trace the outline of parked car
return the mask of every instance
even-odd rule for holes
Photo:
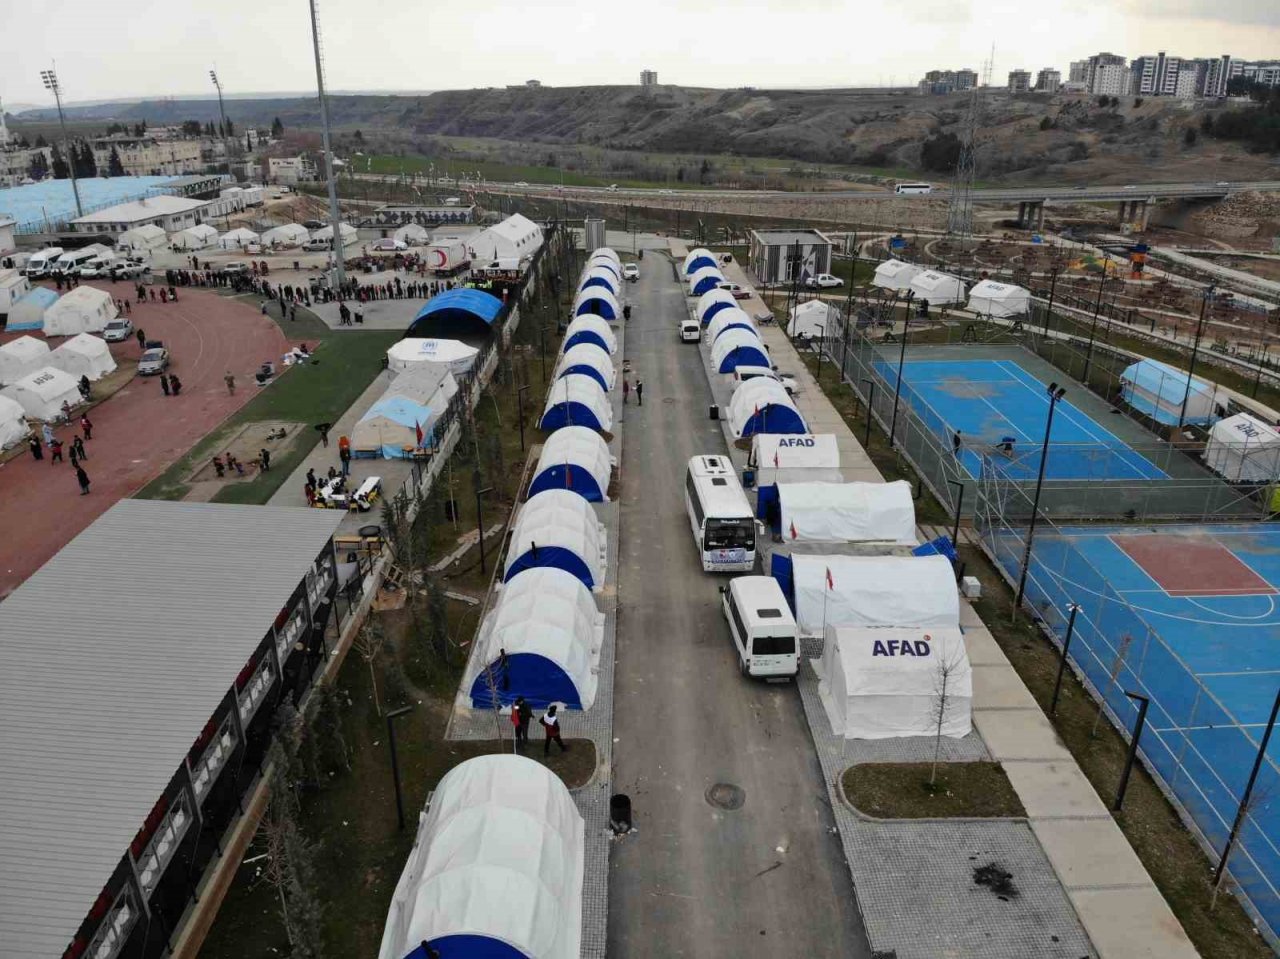
[[[109,276],[111,269],[117,264],[113,257],[89,261],[77,269],[75,275],[84,279],[94,279]]]
[[[223,268],[221,272],[226,275],[239,275],[247,273],[251,270],[250,265],[242,261],[234,261],[226,264]]]
[[[320,239],[313,238],[308,240],[302,244],[302,250],[310,252],[328,251],[331,247],[331,242],[329,239],[319,238]]]
[[[392,238],[381,238],[370,244],[370,249],[374,251],[385,252],[395,252],[406,251],[409,246],[403,241]]]
[[[148,269],[143,263],[137,262],[128,261],[115,264],[108,273],[112,280],[140,278]]]
[[[139,375],[157,375],[165,371],[169,365],[170,357],[168,349],[162,346],[147,349],[139,360],[137,371]]]
[[[638,264],[634,263],[628,263],[623,266],[623,279],[634,282],[638,280],[640,276]]]
[[[103,338],[108,342],[119,342],[128,340],[134,331],[131,321],[125,317],[119,317],[107,323],[103,333]]]
[[[811,277],[806,281],[806,285],[810,288],[820,288],[824,289],[840,287],[843,286],[843,280],[840,278],[828,273],[821,273]]]
[[[515,181],[512,186],[519,187],[528,187],[530,184],[526,181]]]
[[[728,292],[736,299],[746,299],[751,295],[751,291],[735,283],[725,281],[717,285],[717,288]]]
[[[322,221],[315,219],[310,219],[302,221],[302,226],[309,230],[315,230],[322,229],[326,224]]]
[[[657,192],[662,195],[667,195],[675,193],[670,189],[661,189]]]
[[[754,378],[762,377],[774,380],[784,386],[789,396],[795,396],[798,388],[798,383],[793,375],[780,372],[772,368],[760,366],[744,366],[737,367],[734,373],[735,384],[740,384]]]

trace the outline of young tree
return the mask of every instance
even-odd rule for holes
[[[32,155],[28,170],[28,174],[32,180],[40,181],[49,176],[50,170],[49,160],[43,152],[37,152]]]
[[[374,616],[369,616],[357,634],[353,645],[362,659],[368,666],[376,713],[380,718],[383,714],[379,694],[377,674],[375,664],[385,648],[387,639],[385,632]]]
[[[86,142],[82,144],[81,154],[84,173],[84,177],[89,178],[96,177],[98,173],[95,155],[89,143]]]
[[[70,176],[70,168],[58,145],[56,144],[52,147],[51,154],[51,164],[52,174],[55,179],[68,179]]]
[[[332,683],[324,683],[317,686],[314,694],[316,702],[311,715],[311,731],[316,739],[322,761],[331,768],[335,767],[349,772],[351,768],[350,759],[350,749],[344,736],[342,712],[345,699]]]
[[[230,137],[235,136],[235,129],[232,120],[228,118],[225,122],[225,136]]]
[[[278,139],[283,136],[284,130],[284,126],[279,117],[278,116],[273,119],[271,127],[271,135],[273,139]]]
[[[117,147],[113,145],[111,149],[108,165],[108,177],[118,177],[126,175]]]
[[[37,135],[34,146],[37,148],[43,148],[49,146],[45,138],[42,134]]]
[[[939,763],[943,728],[965,708],[957,696],[960,684],[970,669],[962,648],[945,655],[941,649],[936,650],[936,659],[933,696],[930,701],[928,714],[929,728],[934,737],[934,747],[929,784],[930,788],[935,785],[937,767]]]

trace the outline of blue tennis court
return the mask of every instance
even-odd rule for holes
[[[1125,724],[1132,728],[1137,706],[1124,692],[1142,693],[1152,699],[1141,748],[1216,851],[1221,849],[1234,818],[1280,684],[1280,526],[1268,524],[1208,526],[1068,527],[1036,536],[1027,596],[1062,639],[1071,603],[1080,604],[1070,656]],[[1230,863],[1233,876],[1274,929],[1280,930],[1280,770],[1270,761],[1263,766],[1241,842]],[[985,535],[1008,574],[1018,575],[1023,534],[1010,530],[994,535],[990,528]],[[1280,735],[1268,745],[1268,758],[1280,756]]]
[[[1037,474],[1049,402],[1046,384],[1011,360],[910,360],[905,363],[901,395],[921,419],[950,445],[956,430],[961,433],[960,461],[970,476],[977,478],[981,472],[982,454],[1012,439],[1011,450],[990,453],[1001,458],[1002,470],[1011,478],[1034,479]],[[1165,479],[1168,475],[1072,403],[1069,392],[1056,408],[1045,475],[1051,479]],[[891,388],[897,377],[897,364],[880,359],[876,366]]]

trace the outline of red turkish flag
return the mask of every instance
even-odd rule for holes
[[[793,520],[790,525],[790,535],[793,540],[798,538],[798,534]],[[828,577],[830,575],[828,571]]]
[[[832,574],[829,565],[826,569],[826,582],[828,590],[834,590],[834,583]]]

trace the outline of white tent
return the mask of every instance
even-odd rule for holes
[[[611,355],[617,352],[617,342],[615,334],[607,322],[598,316],[587,314],[573,319],[566,329],[564,345],[567,349],[579,342],[596,342],[603,346]]]
[[[1280,478],[1280,430],[1244,412],[1217,421],[1211,428],[1203,457],[1207,466],[1231,482],[1270,483]]]
[[[47,287],[37,286],[11,306],[7,319],[6,328],[9,332],[43,330],[45,311],[58,300],[58,293]]]
[[[439,364],[457,375],[465,374],[472,368],[479,351],[459,340],[423,338],[407,338],[398,341],[387,351],[388,367],[392,372],[401,372],[414,369],[423,364]]]
[[[432,432],[432,424],[439,414],[407,396],[388,393],[376,401],[354,425],[351,435],[351,449],[353,453],[387,459],[406,458],[411,450],[429,445]]]
[[[22,440],[30,431],[26,421],[23,407],[16,400],[0,394],[0,449],[6,449],[11,447]]]
[[[972,730],[972,670],[959,628],[840,628],[828,626],[822,656],[812,662],[819,679],[819,696],[835,734],[850,739],[875,739],[937,735],[941,719],[941,735],[960,739]],[[945,677],[945,700],[941,696]]]
[[[612,390],[616,377],[614,365],[607,351],[595,344],[583,343],[571,347],[560,357],[555,374],[557,378],[574,373],[581,373],[596,378],[605,389]]]
[[[606,266],[598,265],[584,270],[579,283],[579,291],[601,286],[599,281],[603,281],[607,289],[616,297],[621,287],[622,282],[616,274]],[[592,287],[587,287],[590,282]]]
[[[82,402],[76,378],[53,367],[45,367],[4,387],[0,394],[8,397],[20,404],[28,418],[51,422],[61,417],[63,402],[73,407]]]
[[[49,364],[50,349],[47,343],[25,335],[0,346],[0,385],[10,384]]]
[[[570,489],[592,502],[607,501],[613,462],[604,439],[592,429],[582,426],[567,426],[550,434],[543,446],[529,489],[529,495],[533,496],[547,489]]]
[[[79,286],[65,294],[45,311],[44,333],[46,337],[59,336],[72,336],[85,332],[101,332],[118,313],[114,300],[107,291],[88,286]]]
[[[102,338],[85,333],[81,333],[67,340],[49,354],[48,364],[77,378],[87,376],[89,380],[96,381],[116,369],[117,365],[106,342]]]
[[[591,260],[606,259],[619,266],[621,265],[620,257],[614,249],[606,247],[601,247],[592,251],[590,258]]]
[[[438,364],[419,364],[408,370],[395,374],[384,396],[403,396],[419,404],[430,408],[434,415],[441,415],[458,391],[457,382],[448,368]]]
[[[622,276],[622,268],[615,255],[610,257],[598,252],[587,261],[583,274],[595,269],[602,269],[621,280]]]
[[[570,314],[574,316],[585,315],[598,315],[607,320],[617,320],[622,318],[622,309],[615,295],[609,290],[598,286],[578,291]]]
[[[222,234],[218,241],[219,247],[225,250],[242,250],[251,245],[258,244],[261,238],[259,234],[247,228],[237,228]]]
[[[736,307],[729,309],[717,311],[707,326],[706,335],[707,342],[714,343],[722,334],[731,329],[740,328],[746,329],[758,335],[756,324],[744,310]]]
[[[555,380],[548,392],[548,396],[540,426],[543,430],[552,431],[571,425],[580,425],[608,432],[612,427],[612,410],[606,392],[594,378],[584,374],[571,373]]]
[[[462,688],[470,690],[471,704],[477,708],[492,708],[496,692],[500,705],[509,705],[516,696],[523,696],[535,710],[558,702],[570,708],[590,710],[596,696],[599,656],[603,641],[604,617],[598,610],[589,590],[577,577],[560,568],[544,567],[528,570],[501,587],[493,610],[484,618],[478,635],[479,655],[470,661],[476,664]],[[508,659],[501,676],[498,669],[503,651]]]
[[[718,372],[731,373],[737,365],[771,366],[767,349],[755,330],[731,329],[722,334],[712,343],[711,352],[713,367]],[[730,361],[730,354],[739,349],[747,351],[743,359],[734,360],[732,365],[726,368]]]
[[[534,495],[522,507],[513,525],[504,568],[504,581],[509,581],[526,570],[542,567],[554,567],[573,573],[589,588],[598,590],[603,584],[606,572],[605,535],[604,528],[590,504],[577,493],[564,489],[552,489]]]
[[[1216,385],[1160,361],[1144,358],[1128,366],[1121,374],[1121,397],[1124,402],[1145,415],[1165,425],[1186,424],[1208,425],[1223,414],[1215,401]]]
[[[837,483],[815,482],[781,483],[777,486],[781,512],[781,533],[785,541],[832,542],[882,542],[908,546],[917,545],[915,515],[911,483],[900,480],[887,483]]]
[[[836,438],[833,434],[784,435],[758,433],[753,436],[749,464],[755,467],[757,487],[784,481],[801,482],[842,482],[843,478],[839,470],[840,462],[839,450]]]
[[[427,942],[475,940],[475,949],[539,959],[578,959],[581,950],[582,896],[584,868],[584,822],[561,778],[541,764],[518,755],[481,756],[459,764],[438,782],[428,810],[420,814],[417,836],[391,902],[377,959],[404,959]],[[456,954],[449,945],[450,954],[466,955],[466,946],[459,944]]]
[[[814,555],[792,554],[796,619],[804,636],[820,636],[825,625],[865,627],[916,626],[927,628],[959,627],[959,599],[951,562],[941,555],[915,557],[877,556]],[[828,587],[828,570],[832,581]]]
[[[737,302],[729,291],[717,287],[702,294],[695,305],[695,315],[704,326],[718,313],[728,308],[737,308]]]
[[[167,235],[161,227],[153,224],[144,224],[121,233],[116,240],[116,248],[141,253],[148,253],[154,250],[165,246],[167,242]]]
[[[310,234],[306,227],[295,223],[289,223],[268,230],[260,236],[262,244],[267,247],[280,247],[284,248],[298,246],[309,238]]]
[[[793,337],[820,337],[832,340],[839,340],[844,320],[842,312],[838,307],[819,299],[813,299],[798,305],[790,312],[790,323],[787,332]]]
[[[537,224],[520,214],[514,215],[470,238],[469,247],[474,253],[473,259],[484,261],[507,259],[521,259],[532,256],[543,244],[543,232]]]
[[[936,306],[964,302],[966,294],[963,280],[955,276],[932,270],[925,270],[916,274],[910,281],[910,288],[917,303],[926,299],[931,305]]]
[[[687,278],[690,295],[703,295],[709,288],[713,288],[719,283],[724,282],[724,276],[718,268],[712,267],[702,267]],[[712,281],[710,287],[706,286],[707,281]]]
[[[356,229],[349,224],[340,221],[339,226],[340,232],[344,246],[355,242],[357,235]],[[310,234],[310,239],[317,240],[332,240],[333,236],[333,228],[331,224],[316,230]]]
[[[974,286],[970,292],[967,309],[982,316],[1005,317],[1023,316],[1029,312],[1031,296],[1029,291],[1021,287],[989,280],[983,280]]]
[[[697,261],[707,259],[713,264],[717,262],[716,256],[708,249],[699,247],[692,250],[687,254],[682,264],[682,275],[687,276],[691,275],[697,269],[691,269]]]
[[[922,271],[920,267],[898,260],[887,260],[876,267],[872,281],[872,285],[884,289],[892,290],[904,293],[911,288],[911,280]]]
[[[175,250],[197,250],[202,249],[216,242],[218,235],[215,228],[207,224],[199,224],[173,234],[170,238],[171,247]]]
[[[790,434],[808,433],[803,418],[783,385],[770,377],[760,376],[741,383],[731,397],[728,411],[730,426],[735,436],[739,438],[763,432]],[[733,335],[732,331],[716,342],[721,342]]]
[[[417,224],[406,224],[395,231],[392,235],[393,239],[404,243],[409,246],[424,246],[430,242],[431,234],[427,228]]]

